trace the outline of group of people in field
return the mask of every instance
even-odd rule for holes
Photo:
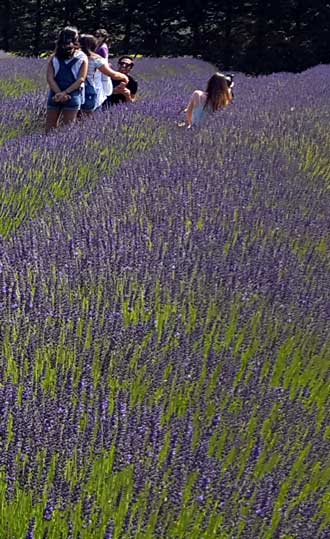
[[[66,27],[59,34],[54,53],[49,58],[47,69],[47,80],[49,87],[47,103],[46,128],[46,133],[58,126],[60,116],[64,124],[72,123],[79,117],[90,116],[97,110],[107,109],[116,104],[135,101],[138,83],[130,74],[134,64],[133,58],[125,55],[118,59],[118,69],[114,70],[109,62],[107,41],[109,36],[105,29],[99,29],[93,34],[79,34],[77,29],[73,27]]]
[[[134,65],[134,59],[127,55],[121,56],[118,61],[118,69],[114,70],[109,62],[107,41],[109,36],[105,29],[99,29],[93,34],[80,34],[75,27],[65,27],[59,34],[54,53],[50,56],[47,68],[47,79],[49,90],[47,102],[46,133],[58,126],[61,117],[64,124],[69,124],[85,116],[91,116],[96,110],[107,110],[115,104],[135,102],[138,84],[130,73]],[[185,110],[188,127],[197,126],[205,122],[209,114],[225,107],[232,102],[231,79],[221,73],[215,73],[209,80],[205,91],[198,90],[194,91]]]

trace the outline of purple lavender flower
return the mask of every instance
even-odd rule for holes
[[[28,134],[23,125],[39,115],[44,98],[44,61],[14,58],[8,68],[0,61],[0,81],[10,82],[15,72],[38,81],[41,89],[12,100],[1,94],[0,200],[0,459],[8,511],[23,491],[37,507],[48,496],[43,514],[44,526],[51,534],[55,508],[63,511],[68,537],[83,535],[93,521],[96,533],[113,538],[118,513],[126,511],[120,534],[132,537],[147,530],[156,537],[173,537],[192,506],[201,532],[221,520],[225,535],[235,535],[237,522],[245,515],[246,525],[243,535],[259,529],[260,518],[271,517],[276,498],[284,496],[283,507],[295,507],[288,517],[283,509],[280,524],[288,535],[319,537],[318,523],[307,517],[313,513],[327,519],[325,490],[329,473],[327,460],[330,431],[327,416],[329,370],[327,365],[330,303],[329,274],[330,267],[329,244],[328,110],[329,66],[318,66],[301,74],[275,74],[255,79],[237,73],[235,105],[210,117],[210,125],[197,131],[177,128],[178,113],[195,87],[203,88],[214,67],[196,59],[140,59],[141,100],[76,126],[64,127],[46,138],[34,129]],[[296,471],[303,489],[304,482],[314,485],[313,499],[297,507]],[[32,515],[26,537],[37,534]],[[109,510],[114,511],[105,531]]]
[[[29,523],[27,532],[25,538],[26,539],[35,539],[34,530],[35,532],[35,517],[32,517]]]
[[[43,519],[49,521],[51,520],[53,515],[54,509],[53,505],[47,504],[44,510],[43,515]]]
[[[110,520],[107,525],[104,535],[104,539],[113,539],[114,535],[114,522],[111,520]]]
[[[258,456],[259,458],[261,452],[259,444],[257,442],[254,447],[252,453],[252,458],[254,459],[258,459]]]

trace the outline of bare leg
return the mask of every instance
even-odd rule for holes
[[[51,109],[47,109],[46,120],[46,124],[45,128],[46,134],[51,130],[56,128],[58,125],[58,121],[60,114],[60,110]]]
[[[86,117],[84,118],[92,117],[94,111],[82,111],[82,118]]]
[[[63,110],[62,113],[63,122],[65,125],[75,122],[77,115],[77,110],[70,111],[68,110]]]

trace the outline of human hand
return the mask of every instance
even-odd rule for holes
[[[67,94],[65,93],[67,92],[57,92],[53,98],[53,99],[55,102],[64,103],[71,99],[71,96]]]
[[[127,88],[126,87],[125,83],[120,83],[120,84],[116,86],[113,93],[122,95],[126,98],[130,98],[131,93],[129,89]]]

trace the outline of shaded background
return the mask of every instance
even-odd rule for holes
[[[222,68],[257,74],[278,71],[300,71],[317,64],[330,62],[330,3],[325,0],[153,0],[146,1],[130,0],[23,0],[14,3],[10,0],[0,0],[0,48],[26,55],[36,55],[53,49],[58,30],[68,24],[76,25],[80,31],[91,32],[103,26],[111,32],[111,52],[115,55],[124,53],[139,54],[150,56],[174,56],[191,55],[211,62]]]

